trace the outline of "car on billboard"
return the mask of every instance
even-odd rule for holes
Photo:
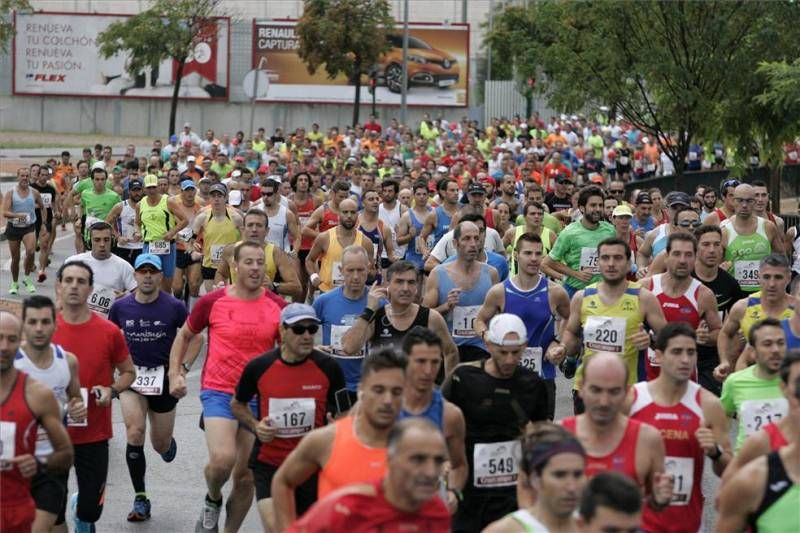
[[[416,85],[432,86],[442,89],[448,88],[458,83],[460,75],[460,69],[456,58],[444,51],[434,48],[420,38],[408,36],[408,87]],[[391,47],[381,58],[377,70],[377,76],[392,93],[402,93],[403,73],[403,34],[389,34],[387,38]]]

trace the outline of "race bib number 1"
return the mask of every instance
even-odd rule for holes
[[[164,365],[153,368],[149,368],[142,366],[136,366],[136,377],[134,381],[131,385],[131,389],[145,396],[156,396],[161,395],[163,391],[163,387],[165,371]]]
[[[666,473],[671,474],[674,481],[671,505],[678,506],[685,506],[689,504],[692,493],[694,478],[694,458],[666,456],[664,463]]]
[[[277,438],[298,438],[310,432],[314,426],[314,418],[316,406],[313,398],[270,398],[269,403],[269,414],[271,425],[277,428]]]
[[[464,337],[473,337],[476,335],[474,329],[474,323],[481,306],[457,306],[453,308],[453,327],[452,332],[453,336]]]
[[[9,421],[0,421],[0,470],[9,470],[14,467],[11,461],[15,456],[16,423]]]
[[[170,242],[162,240],[156,241],[149,241],[149,253],[157,255],[169,255],[171,250],[170,246]]]
[[[220,262],[224,251],[225,245],[223,244],[216,244],[211,246],[210,251],[211,259],[212,263],[216,264]]]
[[[505,441],[494,443],[476,443],[474,449],[474,487],[479,488],[490,488],[512,486],[516,484],[518,469],[515,456],[516,447],[520,445],[518,441]]]

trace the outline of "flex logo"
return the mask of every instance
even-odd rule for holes
[[[30,73],[26,75],[26,79],[35,81],[50,82],[65,82],[66,74],[32,74]]]

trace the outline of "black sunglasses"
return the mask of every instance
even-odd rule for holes
[[[319,329],[319,324],[313,324],[305,326],[297,324],[289,327],[296,335],[301,335],[308,331],[312,335],[316,334]]]
[[[678,222],[678,226],[685,228],[692,227],[698,227],[702,224],[701,223],[700,221],[683,221],[679,223]]]

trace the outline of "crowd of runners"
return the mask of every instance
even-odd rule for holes
[[[147,498],[147,468],[169,469],[185,438],[174,431],[181,398],[199,392],[206,449],[205,496],[197,504],[196,532],[238,531],[254,501],[265,531],[489,531],[795,532],[800,530],[800,229],[772,212],[767,184],[729,179],[688,192],[636,187],[636,180],[671,172],[657,142],[624,124],[602,124],[576,117],[491,122],[488,126],[427,117],[413,128],[372,118],[355,128],[309,129],[199,136],[186,122],[181,133],[144,151],[130,145],[122,156],[102,144],[20,169],[1,201],[12,281],[2,292],[23,300],[20,314],[0,310],[0,529],[4,532],[94,531],[104,507],[113,403],[120,402],[133,504],[127,521],[155,520],[169,509]],[[691,147],[686,163],[697,170],[725,166],[725,149],[714,143]],[[56,234],[74,235],[74,255],[60,259],[51,252]],[[203,360],[200,391],[188,390],[186,376],[199,357]],[[719,494],[703,494],[703,475],[721,478]],[[571,386],[571,406],[558,405],[557,383]],[[715,499],[714,523],[703,523],[704,497]],[[47,277],[55,276],[55,294],[39,293]],[[785,148],[790,163],[797,161],[797,145]],[[77,492],[66,490],[74,468]],[[556,419],[557,408],[575,415]]]

